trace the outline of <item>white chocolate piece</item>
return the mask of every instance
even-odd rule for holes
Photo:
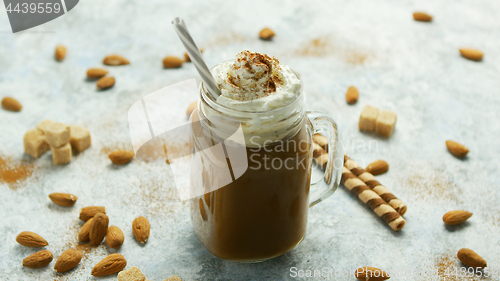
[[[36,129],[31,129],[26,132],[23,142],[24,142],[24,152],[29,155],[35,158],[39,158],[42,155],[49,150],[49,146],[45,140],[45,136],[38,133]]]
[[[394,130],[397,119],[397,114],[394,112],[386,110],[382,110],[376,121],[376,133],[379,135],[387,138],[391,136]]]
[[[376,108],[368,105],[363,108],[363,109],[360,115],[359,123],[358,125],[360,130],[366,132],[370,133],[375,131],[376,126],[376,122],[379,115],[379,110]]]
[[[36,129],[38,133],[44,135],[46,130],[47,126],[54,123],[57,123],[49,119],[45,119],[36,125]]]
[[[131,268],[119,272],[117,277],[117,281],[145,281],[146,279],[144,274],[140,271],[138,267],[131,267]]]
[[[44,133],[45,133],[47,143],[52,147],[57,148],[64,146],[64,145],[69,143],[70,139],[70,127],[67,125],[61,123],[53,122],[55,123],[48,124],[45,129]]]
[[[70,126],[70,141],[71,145],[76,151],[81,152],[90,147],[91,143],[91,139],[89,131],[85,128],[80,126],[75,125],[71,125],[73,126]]]
[[[72,152],[71,147],[69,143],[67,143],[61,147],[57,148],[50,146],[51,150],[53,159],[53,163],[56,165],[62,164],[66,164],[70,162],[72,157]]]

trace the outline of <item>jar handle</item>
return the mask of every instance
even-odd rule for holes
[[[334,120],[324,114],[317,112],[308,111],[306,114],[312,125],[313,129],[313,133],[323,133],[328,140],[328,162],[325,168],[324,174],[320,181],[311,184],[309,200],[309,208],[324,200],[334,193],[340,183],[344,158],[341,146],[339,142],[339,136],[338,127]]]

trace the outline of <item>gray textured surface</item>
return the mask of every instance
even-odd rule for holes
[[[390,271],[435,270],[440,262],[455,264],[455,253],[462,247],[471,248],[484,257],[491,268],[500,268],[500,244],[499,137],[500,7],[496,1],[368,1],[301,1],[273,4],[268,1],[248,1],[240,3],[228,1],[82,1],[67,15],[31,30],[13,35],[3,8],[0,13],[0,96],[13,95],[25,106],[21,113],[12,113],[0,110],[0,155],[15,162],[24,159],[33,165],[33,174],[14,189],[0,182],[0,280],[92,280],[90,272],[93,265],[111,251],[104,244],[86,253],[78,268],[58,277],[52,269],[54,262],[46,269],[26,269],[21,266],[22,259],[35,251],[16,244],[15,237],[22,230],[31,230],[44,236],[56,258],[68,247],[75,244],[80,224],[78,218],[79,208],[89,205],[105,205],[109,211],[110,223],[123,229],[126,237],[120,252],[127,258],[129,266],[138,266],[150,280],[162,280],[176,273],[185,279],[254,280],[262,279],[277,280],[290,278],[290,267],[306,270],[329,268],[347,271],[366,264]],[[340,188],[332,197],[310,210],[308,232],[302,244],[288,254],[260,264],[243,264],[221,261],[209,254],[194,236],[187,206],[178,200],[168,169],[163,165],[148,165],[136,162],[123,167],[110,166],[106,153],[109,149],[130,147],[126,114],[129,106],[140,97],[162,87],[197,76],[194,66],[188,64],[177,70],[162,70],[161,61],[165,55],[181,55],[185,52],[169,23],[176,16],[183,16],[210,65],[231,58],[244,48],[276,56],[301,74],[306,88],[308,108],[328,112],[339,124],[346,152],[363,166],[376,159],[384,159],[392,165],[388,173],[378,179],[408,204],[407,225],[401,233],[394,233],[344,188]],[[44,118],[87,126],[91,132],[94,145],[66,166],[52,166],[50,153],[35,161],[23,155],[22,134]],[[397,131],[389,141],[362,134],[356,129],[359,113],[365,104],[396,111],[398,115]],[[103,56],[118,52],[131,60],[130,66],[109,68],[117,80],[115,87],[106,92],[96,92],[94,83],[85,81],[85,69],[100,65]],[[140,214],[149,217],[152,227],[150,240],[143,248],[136,243],[131,233],[132,219]],[[446,228],[441,221],[442,214],[453,209],[467,209],[475,214],[464,226]],[[46,196],[53,192],[72,192],[80,198],[75,207],[67,209],[53,205]],[[448,138],[467,144],[471,151],[465,160],[456,159],[446,151],[445,142]],[[475,47],[484,51],[486,59],[478,64],[459,57],[458,47]],[[345,104],[344,95],[348,85],[356,85],[360,91],[360,100],[354,107]],[[266,25],[278,33],[273,43],[257,40],[258,31]],[[427,11],[435,17],[432,23],[416,23],[410,15],[417,10]],[[54,46],[61,43],[68,47],[67,59],[60,64],[53,59]],[[439,280],[435,278],[396,277],[390,280]],[[351,277],[335,277],[330,280],[355,280]],[[500,280],[499,274],[486,280]]]

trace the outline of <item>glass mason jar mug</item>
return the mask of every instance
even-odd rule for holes
[[[287,106],[266,111],[251,112],[232,109],[216,103],[201,82],[200,89],[200,101],[190,120],[192,125],[191,142],[191,188],[198,191],[195,197],[190,200],[191,216],[195,231],[203,245],[214,255],[222,259],[243,262],[254,262],[276,257],[292,249],[300,243],[305,236],[308,208],[320,202],[332,194],[339,185],[343,160],[336,123],[327,116],[313,112],[306,112],[304,95],[302,89],[297,99]],[[311,174],[313,154],[312,135],[318,132],[325,134],[328,139],[328,162],[323,176],[319,182],[311,183]]]

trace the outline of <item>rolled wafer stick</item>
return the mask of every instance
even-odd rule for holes
[[[379,183],[371,173],[367,172],[356,163],[356,162],[345,155],[344,158],[344,166],[348,168],[351,172],[365,183],[368,187],[374,191],[384,200],[396,210],[400,214],[403,216],[407,210],[407,205],[390,192],[386,187]]]
[[[404,228],[406,222],[402,216],[388,204],[376,193],[372,190],[360,179],[350,171],[347,167],[343,166],[341,183],[348,189],[354,193],[364,203],[371,209],[380,217],[395,231],[398,231]]]

